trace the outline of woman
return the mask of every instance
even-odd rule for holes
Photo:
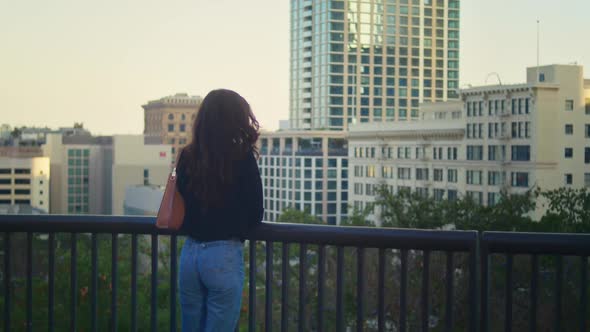
[[[178,189],[185,202],[186,209],[182,230],[189,235],[182,250],[180,261],[179,286],[182,317],[182,331],[234,331],[239,317],[244,279],[243,242],[246,234],[260,223],[263,215],[262,198],[262,187],[256,158],[257,152],[255,144],[259,135],[259,125],[246,100],[235,92],[228,90],[213,90],[204,98],[194,124],[192,142],[182,152],[178,167]]]

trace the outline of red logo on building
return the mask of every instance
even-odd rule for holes
[[[166,155],[166,152],[160,152],[160,157],[166,157],[167,153]]]

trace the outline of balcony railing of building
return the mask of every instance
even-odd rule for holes
[[[590,251],[590,235],[523,234],[515,233],[479,233],[471,231],[410,230],[292,224],[264,223],[247,240],[247,298],[244,302],[243,320],[249,331],[296,329],[300,331],[344,331],[354,326],[354,330],[401,331],[421,329],[487,331],[490,325],[490,307],[498,301],[489,291],[490,285],[496,284],[499,276],[504,276],[505,289],[503,329],[512,330],[513,299],[523,286],[516,287],[513,267],[517,255],[532,255],[530,284],[527,288],[530,294],[529,331],[536,331],[539,314],[538,306],[543,285],[538,279],[541,254],[555,256],[554,312],[553,319],[555,331],[564,331],[562,293],[565,256],[578,256],[579,278],[575,283],[581,294],[577,304],[579,329],[585,332],[587,325],[587,264]],[[3,294],[2,323],[5,331],[12,331],[17,322],[12,321],[12,315],[17,309],[25,311],[24,324],[18,327],[29,331],[42,328],[54,332],[56,324],[56,278],[69,279],[69,301],[57,305],[67,307],[70,316],[58,318],[69,320],[69,330],[76,330],[79,315],[79,271],[77,259],[82,253],[78,251],[80,240],[89,241],[90,261],[89,305],[90,330],[99,331],[98,297],[99,289],[99,237],[110,242],[110,293],[109,330],[117,330],[122,292],[130,291],[130,330],[138,331],[138,320],[148,319],[151,331],[157,330],[162,304],[159,300],[158,285],[169,283],[166,330],[177,331],[178,325],[176,285],[179,235],[157,229],[151,217],[75,216],[45,215],[41,216],[0,216],[3,258],[2,271]],[[151,245],[149,250],[150,290],[149,317],[138,317],[138,298],[138,267],[141,263],[140,240],[147,236]],[[70,265],[69,275],[56,275],[56,236],[65,236],[71,240],[69,247],[58,249],[69,251]],[[13,260],[16,238],[26,238],[20,255],[24,258],[23,286],[19,301],[14,300],[18,275]],[[33,318],[33,297],[45,296],[47,317],[41,321]],[[33,255],[39,256],[39,235],[45,235],[41,254],[47,256],[46,272],[33,264]],[[131,236],[129,261],[121,261],[121,236]],[[169,263],[166,267],[166,281],[159,278],[162,262],[159,253],[164,249],[170,250]],[[130,284],[121,286],[119,269],[124,264],[130,265]],[[34,293],[33,278],[47,281],[47,294]],[[498,254],[504,255],[503,272],[499,274],[494,260]],[[169,248],[159,248],[162,239],[169,239]],[[459,315],[463,318],[463,325],[459,325]],[[501,319],[494,316],[494,325]]]

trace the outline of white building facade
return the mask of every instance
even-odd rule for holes
[[[554,65],[528,69],[526,84],[477,87],[461,91],[461,103],[423,104],[423,117],[421,121],[403,126],[392,124],[373,125],[366,124],[353,127],[349,134],[351,203],[359,209],[374,201],[374,186],[386,184],[395,192],[405,188],[438,199],[453,199],[466,194],[481,204],[492,205],[498,201],[501,191],[520,193],[536,187],[547,190],[563,187],[590,187],[590,80],[583,80],[583,68],[575,65]]]
[[[44,157],[22,158],[10,158],[0,157],[0,205],[7,206],[29,206],[45,213],[49,213],[50,199],[50,192],[49,188],[50,176],[50,163],[49,159]]]
[[[342,132],[317,131],[281,131],[272,133],[263,133],[258,141],[260,151],[259,166],[263,183],[265,216],[266,221],[276,221],[284,209],[289,208],[308,212],[329,224],[338,224],[347,217],[348,199],[348,162],[346,141]]]

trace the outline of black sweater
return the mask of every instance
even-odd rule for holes
[[[177,183],[178,189],[185,202],[185,216],[181,231],[185,232],[192,238],[198,241],[206,241],[227,240],[233,238],[244,240],[250,230],[260,224],[263,217],[263,197],[261,179],[257,163],[254,155],[251,151],[244,160],[236,161],[233,167],[234,172],[233,183],[229,188],[225,196],[223,206],[204,209],[196,194],[187,188],[187,178],[186,171],[182,166],[177,169],[178,178]]]

